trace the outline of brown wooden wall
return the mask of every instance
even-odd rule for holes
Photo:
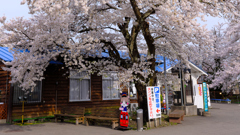
[[[2,91],[0,95],[0,102],[4,102],[4,104],[6,100],[6,104],[8,100],[7,96],[8,97],[10,89],[10,85],[7,80],[7,79],[10,80],[10,72],[5,71],[1,68],[6,66],[1,62],[0,63],[0,90]]]
[[[25,118],[37,117],[46,116],[50,116],[56,113],[60,113],[61,107],[66,106],[80,106],[88,108],[90,108],[94,106],[101,107],[116,106],[120,106],[120,100],[102,100],[102,78],[101,76],[93,75],[91,77],[91,101],[89,101],[69,102],[69,80],[68,75],[62,75],[66,73],[66,71],[65,70],[61,70],[61,66],[60,68],[59,65],[51,65],[47,68],[47,72],[45,72],[45,78],[42,82],[42,102],[37,104],[26,104],[25,107],[25,112],[24,114]],[[12,119],[17,119],[21,118],[22,110],[21,105],[14,105],[13,108]],[[137,100],[131,100],[131,103],[137,103]],[[57,93],[57,101],[56,98],[56,91]],[[56,85],[56,82],[58,82],[58,85]],[[56,109],[57,108],[57,112],[55,111]],[[57,106],[56,105],[57,102]]]

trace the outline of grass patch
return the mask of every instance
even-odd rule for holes
[[[24,122],[23,124],[21,123],[14,123],[14,125],[23,126],[32,125],[43,124],[45,122],[35,121],[32,123],[28,123]]]
[[[28,118],[24,118],[23,121],[24,124],[22,124],[22,119],[14,119],[13,121],[15,125],[23,126],[28,125],[43,124],[45,122],[51,122],[52,120],[53,118],[54,120],[54,116],[45,116],[43,117]],[[31,122],[28,122],[29,121]]]
[[[43,119],[50,119],[55,117],[53,116],[46,116],[44,117],[40,117],[28,118],[24,118],[23,120],[25,121],[30,120]],[[21,120],[23,119],[14,119],[13,122],[23,121]]]

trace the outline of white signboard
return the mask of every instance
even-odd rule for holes
[[[210,97],[209,85],[207,83],[207,90],[208,102],[208,106],[211,106]]]
[[[194,100],[194,104],[195,106],[196,104],[197,108],[202,108],[203,110],[203,93],[202,84],[196,84],[194,87],[194,95],[193,96]]]
[[[147,87],[146,92],[147,96],[148,108],[149,120],[151,119],[160,118],[161,116],[161,105],[160,92],[160,88],[157,86],[150,86],[152,87]]]

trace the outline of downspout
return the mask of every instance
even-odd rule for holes
[[[55,91],[56,89],[56,105],[55,110],[55,114],[57,114],[57,88],[58,82],[56,82]]]
[[[5,101],[5,105],[7,103],[7,99],[6,101],[7,97],[7,92],[8,80],[8,72],[7,70],[7,75],[6,84],[6,88]]]

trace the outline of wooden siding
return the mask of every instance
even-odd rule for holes
[[[120,106],[120,100],[102,100],[102,76],[97,76],[96,74],[92,75],[91,76],[91,101],[89,101],[69,102],[69,80],[68,75],[62,75],[66,73],[66,70],[62,70],[60,66],[58,65],[50,65],[47,69],[45,73],[45,78],[42,82],[42,99],[41,103],[35,104],[25,104],[25,106],[24,111],[25,109],[24,116],[26,118],[39,117],[46,116],[50,116],[56,113],[60,113],[61,108],[65,106],[77,106],[86,107],[86,111],[87,110],[89,110],[87,108],[92,108],[93,106],[100,107]],[[20,119],[22,114],[22,106],[20,105],[13,105],[12,119]],[[131,98],[131,103],[137,103],[137,100],[132,100]],[[56,82],[58,82],[58,85],[56,85]],[[57,100],[56,97],[56,93],[57,95]]]
[[[8,108],[8,104],[7,104],[9,99],[10,85],[8,82],[9,79],[10,81],[10,72],[5,71],[1,68],[6,66],[1,62],[0,63],[0,91],[1,89],[0,98],[0,102],[4,104],[0,104],[0,119],[7,119],[8,115],[7,117],[8,113],[7,115],[8,110],[7,112]]]
[[[2,91],[0,95],[0,102],[8,103],[6,102],[8,102],[8,98],[7,98],[9,94],[10,89],[10,85],[7,80],[7,79],[10,80],[10,73],[6,71],[5,71],[1,68],[6,66],[1,62],[0,63],[0,90]]]

